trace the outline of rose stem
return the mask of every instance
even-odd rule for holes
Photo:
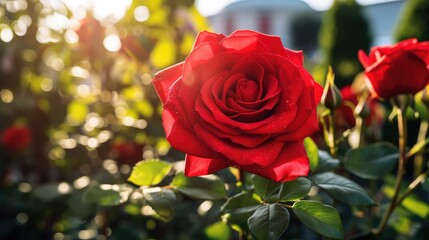
[[[409,185],[406,192],[398,199],[395,205],[395,207],[400,205],[405,198],[410,194],[411,194],[414,189],[421,183],[426,179],[427,175],[426,173],[422,173],[410,184]]]
[[[358,133],[357,145],[354,147],[358,148],[362,146],[363,142],[363,133],[364,127],[363,122],[363,118],[359,116],[357,116],[356,119],[356,123],[355,128],[356,128]]]
[[[424,150],[424,146],[417,154],[414,159],[414,169],[413,174],[414,178],[417,178],[420,174],[422,172],[424,161],[423,154]],[[417,140],[417,144],[422,142],[425,141],[426,136],[428,131],[429,123],[427,120],[422,120],[421,122]]]
[[[399,108],[397,116],[398,121],[399,141],[399,160],[397,174],[394,189],[394,194],[392,198],[389,206],[386,212],[385,212],[379,225],[373,232],[374,234],[379,235],[384,229],[390,216],[393,212],[397,204],[396,204],[399,194],[404,173],[405,173],[405,166],[406,154],[405,152],[407,137],[406,119],[405,115],[404,110]]]
[[[332,156],[334,156],[336,153],[336,145],[335,138],[334,125],[335,127],[334,120],[334,112],[332,111],[331,110],[329,116],[328,114],[329,120],[329,132],[328,141],[329,149]]]

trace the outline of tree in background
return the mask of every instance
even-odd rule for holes
[[[303,50],[304,54],[308,55],[312,55],[317,50],[318,32],[319,32],[321,23],[319,14],[311,13],[304,13],[295,17],[292,21],[291,27],[292,29],[292,45],[294,49],[298,49]]]
[[[367,50],[370,46],[371,42],[369,31],[369,26],[363,14],[360,6],[353,0],[336,0],[330,9],[326,12],[323,20],[319,38],[319,43],[322,54],[322,65],[316,69],[316,80],[323,81],[327,71],[328,66],[331,65],[336,75],[336,83],[340,88],[350,84],[354,78],[363,69],[357,58],[357,52],[361,49]]]
[[[428,19],[429,13],[429,1],[425,0],[409,0],[405,2],[401,18],[397,27],[395,35],[395,39],[398,41],[404,40],[410,38],[416,38],[420,41],[429,40],[429,23]]]

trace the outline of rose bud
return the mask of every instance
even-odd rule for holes
[[[367,84],[374,97],[387,99],[400,94],[415,94],[424,88],[429,82],[429,41],[418,43],[416,39],[409,39],[392,46],[387,46],[375,47],[371,49],[369,56],[365,54],[361,49],[359,52],[359,57],[360,61],[364,67],[367,80]]]
[[[12,151],[22,151],[28,148],[32,140],[32,135],[30,129],[24,126],[19,126],[15,125],[8,128],[3,132],[1,140],[2,144],[7,150]]]
[[[279,37],[246,30],[239,30],[228,36],[202,31],[197,37],[192,50],[186,60],[159,72],[154,76],[153,83],[163,105],[163,125],[167,139],[174,148],[186,153],[185,164],[185,176],[197,176],[213,173],[230,166],[277,181],[288,181],[309,174],[309,160],[302,140],[319,129],[316,109],[323,91],[322,87],[314,81],[312,77],[303,66],[303,54],[299,51],[294,51],[284,48]]]
[[[335,86],[334,79],[335,77],[331,67],[329,67],[329,69],[327,79],[325,85],[324,92],[322,96],[321,103],[326,107],[332,111],[333,111],[337,108],[342,105],[342,98],[340,90]]]

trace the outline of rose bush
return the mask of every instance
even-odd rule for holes
[[[1,141],[3,146],[8,150],[11,151],[19,151],[24,150],[29,147],[30,144],[32,139],[31,133],[30,129],[24,126],[12,126],[8,128],[3,132]]]
[[[163,114],[163,126],[168,140],[174,148],[186,153],[185,176],[195,176],[209,174],[231,166],[278,181],[287,181],[309,174],[309,161],[302,140],[318,129],[318,122],[316,114],[316,107],[322,94],[322,88],[303,67],[303,54],[299,51],[294,51],[284,48],[279,37],[267,35],[247,30],[239,30],[228,36],[202,31],[198,36],[191,52],[185,61],[158,72],[154,77],[153,83],[160,98],[164,105]]]
[[[366,55],[364,51],[360,50],[358,55],[361,62],[365,69],[365,73],[367,78],[367,84],[375,97],[379,97],[387,99],[399,94],[415,94],[424,88],[429,82],[429,41],[418,43],[416,39],[409,39],[391,46],[380,46],[372,48],[369,55]]]

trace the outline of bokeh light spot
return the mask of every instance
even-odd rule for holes
[[[143,22],[147,20],[149,18],[150,14],[149,9],[145,6],[139,6],[135,8],[134,12],[134,16],[135,20],[139,22]]]
[[[13,101],[14,97],[13,93],[8,89],[4,89],[0,90],[0,96],[1,100],[5,103],[11,103]]]
[[[106,49],[107,50],[111,52],[117,52],[120,50],[121,46],[121,42],[118,36],[114,34],[109,34],[111,35],[106,36],[104,40],[103,39],[103,44]]]
[[[59,184],[58,187],[58,192],[62,194],[66,194],[70,192],[71,190],[71,188],[69,184],[65,182],[63,182]]]
[[[53,88],[53,81],[49,78],[44,78],[41,82],[41,89],[46,92],[48,92],[52,90]]]
[[[26,24],[22,21],[20,20],[16,20],[18,21],[14,21],[12,25],[14,31],[17,36],[24,36],[27,32],[27,28]]]
[[[67,30],[64,35],[65,41],[70,44],[74,44],[78,42],[79,41],[79,37],[78,37],[77,33],[71,30]]]
[[[90,178],[87,176],[83,176],[77,179],[73,182],[73,186],[77,189],[81,189],[87,187],[90,182]]]
[[[16,219],[17,223],[22,225],[28,222],[28,215],[25,213],[18,213],[16,217]]]
[[[12,30],[8,27],[6,27],[2,29],[0,33],[0,39],[4,42],[10,42],[13,38],[13,34]]]
[[[20,183],[18,186],[19,191],[24,192],[22,193],[27,193],[31,191],[32,189],[31,185],[28,183]]]

